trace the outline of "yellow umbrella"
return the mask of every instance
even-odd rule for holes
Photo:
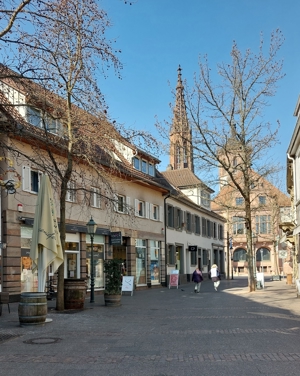
[[[38,292],[44,292],[45,290],[46,277],[47,273],[47,268],[52,262],[54,273],[63,262],[63,254],[61,244],[58,224],[50,179],[48,175],[43,175],[38,194],[36,210],[35,212],[31,247],[30,252],[30,256],[34,264],[34,268],[38,268]]]

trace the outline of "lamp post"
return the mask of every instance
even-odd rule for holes
[[[231,280],[233,280],[233,240],[231,236],[229,239],[229,246],[231,257]]]
[[[253,275],[256,282],[256,249],[255,251],[257,239],[258,238],[256,234],[254,232],[252,235],[253,252]]]
[[[96,234],[97,225],[94,221],[92,217],[91,218],[87,224],[86,223],[87,228],[87,232],[90,236],[91,242],[91,259],[90,266],[91,272],[90,270],[91,280],[91,284],[90,299],[90,303],[94,303],[94,264],[93,243],[95,232]]]

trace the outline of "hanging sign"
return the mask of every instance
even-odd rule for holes
[[[197,252],[197,246],[195,246],[189,245],[188,247],[188,251],[193,252]]]

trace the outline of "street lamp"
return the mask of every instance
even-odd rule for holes
[[[90,303],[94,303],[94,264],[93,243],[95,232],[96,234],[97,225],[94,221],[92,217],[91,218],[87,224],[86,223],[87,228],[87,232],[90,236],[91,242],[91,259],[90,266],[91,272],[90,270],[91,278],[91,284],[90,299]]]
[[[233,280],[233,240],[231,236],[229,239],[229,246],[231,257],[231,280]]]
[[[252,233],[252,237],[253,251],[253,275],[256,282],[256,249],[255,251],[256,243],[258,238],[256,234],[254,233]]]

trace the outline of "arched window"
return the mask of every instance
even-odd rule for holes
[[[270,261],[270,251],[268,249],[264,248],[259,248],[256,252],[256,261],[260,262],[261,261]]]
[[[235,250],[233,254],[233,261],[237,262],[242,261],[246,261],[247,256],[246,253],[245,249],[241,248],[239,248]]]

